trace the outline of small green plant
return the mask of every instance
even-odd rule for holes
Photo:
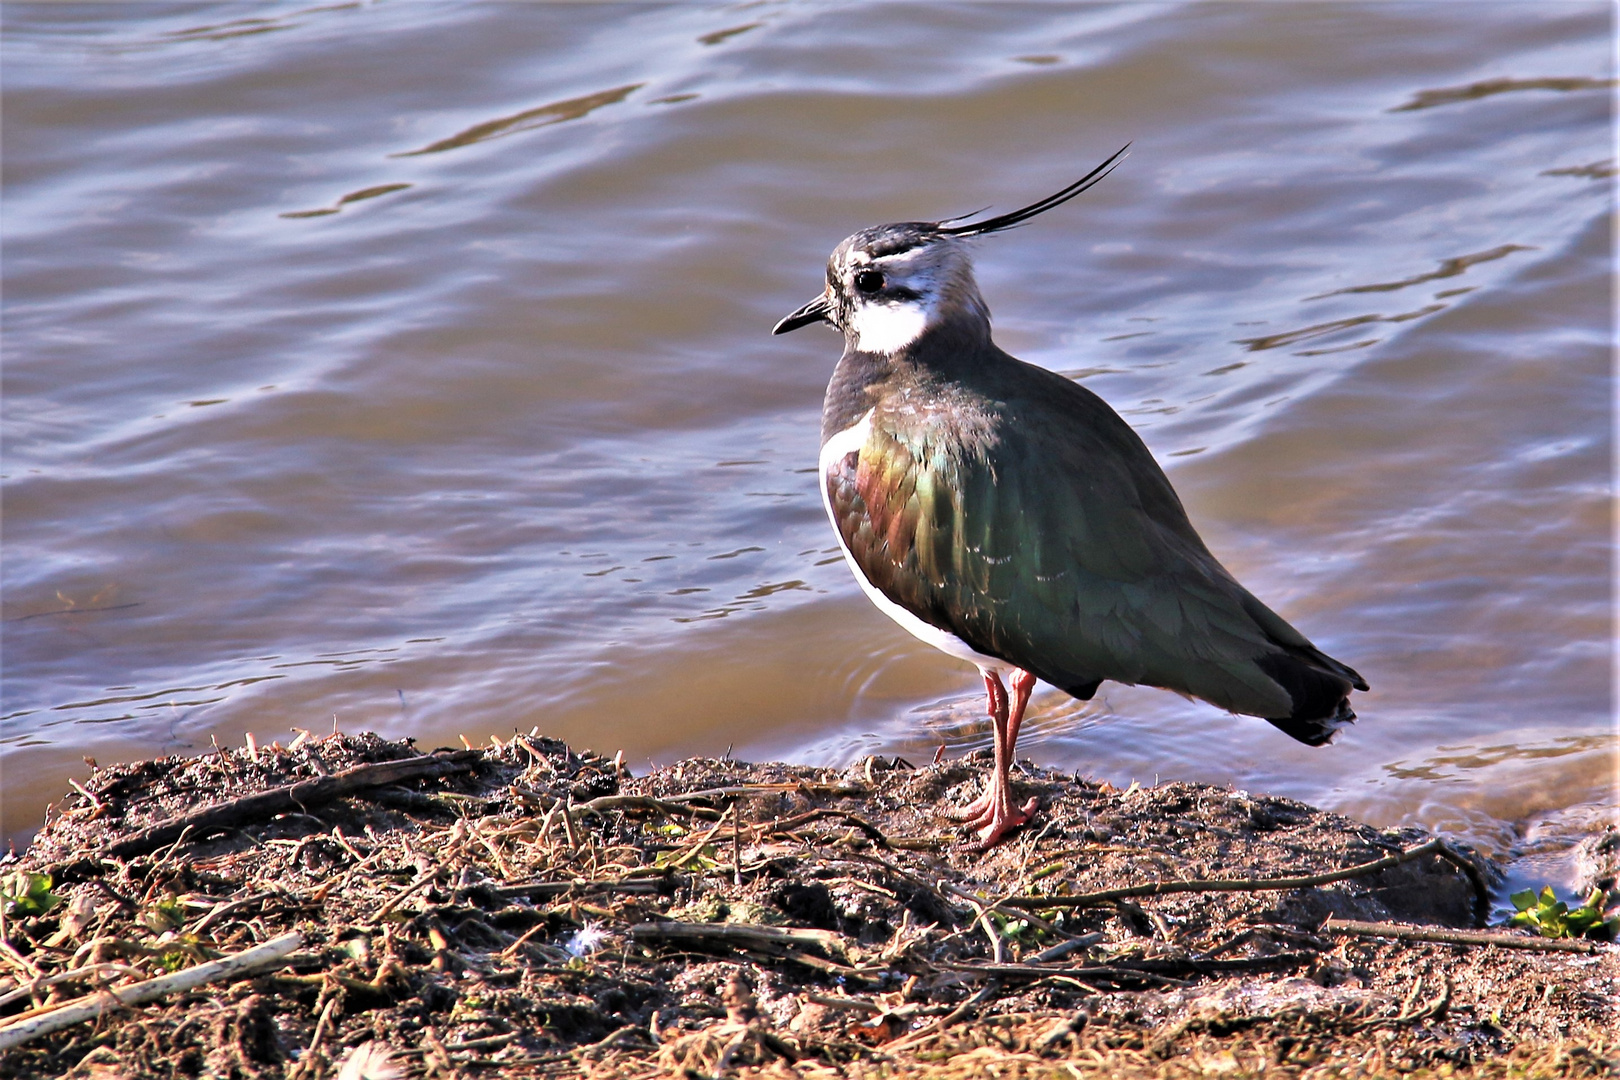
[[[1510,899],[1517,911],[1509,920],[1509,924],[1534,930],[1548,938],[1583,937],[1613,941],[1620,932],[1620,915],[1604,918],[1603,907],[1607,897],[1603,889],[1594,890],[1583,905],[1571,910],[1565,902],[1559,901],[1550,886],[1544,886],[1538,895],[1533,889],[1511,894]]]
[[[707,871],[719,865],[718,852],[714,844],[704,844],[699,847],[683,851],[664,852],[657,857],[653,864],[654,869],[694,869],[699,872]]]
[[[8,874],[0,885],[0,901],[5,904],[6,914],[28,917],[44,914],[62,902],[64,898],[52,892],[53,878],[48,874],[19,871]]]
[[[1038,942],[1050,936],[1047,931],[1023,919],[1010,917],[996,911],[991,911],[986,914],[999,935],[1009,942],[1016,942],[1027,946]]]
[[[140,921],[156,934],[179,929],[186,921],[186,908],[183,902],[174,897],[165,897],[143,907],[140,912]]]

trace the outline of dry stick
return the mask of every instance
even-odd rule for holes
[[[417,880],[392,898],[369,919],[356,925],[362,929],[370,929],[379,923],[406,899],[435,881],[442,868],[436,866],[420,875]]]
[[[990,919],[989,914],[992,906],[968,891],[957,887],[942,878],[938,884],[941,891],[947,891],[965,900],[974,908],[977,923],[988,939],[991,948],[994,963],[1000,965],[1007,961],[1005,942]]]
[[[548,808],[535,837],[535,845],[544,840],[549,848],[549,835],[556,815],[563,804],[563,799],[555,799]]]
[[[977,908],[993,910],[1009,917],[1021,919],[1038,928],[1055,936],[1072,937],[1049,922],[1034,915],[1026,909],[1003,910],[1004,901],[987,899],[942,879],[938,884],[941,891],[950,893],[966,900]]]
[[[231,956],[131,985],[87,995],[49,1008],[45,1011],[26,1014],[0,1027],[0,1051],[12,1049],[36,1038],[100,1016],[110,1007],[138,1005],[213,982],[238,977],[281,960],[303,945],[303,936],[295,931]]]
[[[423,1031],[423,1039],[428,1048],[424,1053],[424,1060],[438,1065],[430,1073],[441,1072],[452,1077],[456,1076],[449,1054],[432,1024],[427,1024]]]
[[[151,883],[146,894],[142,898],[144,902],[149,901],[159,887],[159,880],[158,871],[163,868],[185,842],[196,827],[188,824],[181,831],[175,840],[164,848],[160,848],[161,854],[154,852],[156,856],[152,867],[147,876]]]
[[[845,996],[839,996],[811,993],[805,995],[807,1001],[828,1007],[859,1011],[874,1015],[881,1015],[889,1010],[876,1002]]]
[[[821,790],[828,794],[864,794],[864,790],[830,785],[806,785],[802,783],[783,783],[724,787],[662,797],[625,794],[603,796],[575,805],[576,810],[599,812],[616,809],[621,810],[640,809],[707,817],[712,819],[723,816],[723,812],[707,807],[693,807],[685,804],[702,799],[710,800],[769,795],[809,788],[813,794]]]
[[[1293,951],[1237,958],[1203,959],[1191,956],[1145,957],[1110,960],[1112,966],[1151,973],[1182,975],[1214,975],[1227,972],[1240,972],[1283,968],[1314,962],[1321,954],[1317,951]]]
[[[1061,942],[1026,958],[1028,963],[1043,963],[1055,961],[1071,953],[1097,944],[1104,940],[1105,935],[1101,933],[1092,933]]]
[[[583,893],[604,892],[642,895],[657,894],[670,887],[663,877],[642,877],[637,878],[515,883],[489,887],[489,891],[502,898],[523,896],[538,899],[549,899],[575,892]]]
[[[1137,968],[1115,965],[1091,965],[1066,967],[1011,963],[962,963],[947,961],[934,961],[935,966],[964,976],[997,980],[1004,978],[1021,979],[1041,979],[1058,976],[1079,980],[1100,979],[1111,981],[1135,981],[1166,985],[1186,985],[1182,980]]]
[[[48,869],[59,876],[90,871],[104,858],[131,858],[175,842],[190,828],[200,835],[250,822],[269,820],[272,816],[328,802],[362,790],[409,779],[428,778],[471,770],[473,760],[483,756],[483,750],[473,750],[419,756],[407,759],[359,765],[333,775],[323,776],[217,803],[142,830],[98,850],[94,856],[75,859]]]
[[[876,826],[855,814],[840,809],[823,807],[804,812],[793,817],[776,821],[771,828],[772,833],[789,833],[799,826],[821,818],[831,817],[843,819],[858,829],[872,841],[886,848],[892,848],[897,845]],[[916,840],[920,838],[902,838],[906,840]]]
[[[338,1003],[339,997],[338,993],[331,993],[326,999],[324,1007],[320,1013],[310,1044],[294,1073],[295,1078],[312,1073],[315,1061],[315,1055],[326,1035],[334,1010]]]
[[[62,982],[96,978],[111,975],[132,975],[138,977],[143,974],[139,969],[125,965],[113,963],[102,963],[64,971],[27,982],[0,996],[0,1007]]]
[[[803,790],[811,794],[846,795],[864,795],[869,793],[864,789],[840,784],[818,784],[797,781],[791,782],[738,785],[707,789],[667,797],[673,801],[687,801],[699,799],[710,799],[777,794],[787,791]]]
[[[334,984],[347,992],[369,999],[391,999],[392,995],[377,983],[329,972],[308,976],[288,975],[273,975],[269,977],[271,982],[277,985],[305,989],[313,987],[323,990],[329,989]]]
[[[1489,897],[1475,867],[1450,849],[1441,838],[1435,837],[1424,843],[1378,860],[1330,872],[1294,878],[1260,879],[1216,879],[1162,880],[1071,896],[1014,896],[1001,902],[1006,905],[1022,908],[1075,908],[1101,905],[1132,897],[1198,892],[1283,891],[1318,886],[1376,873],[1427,855],[1437,855],[1465,869],[1474,885],[1478,905],[1488,905]]]
[[[759,925],[730,923],[714,924],[668,921],[639,924],[629,927],[630,936],[637,941],[659,940],[723,942],[746,947],[795,947],[812,946],[839,956],[847,955],[847,939],[835,932],[809,929],[788,929]]]
[[[679,867],[700,853],[704,847],[708,846],[723,826],[723,820],[717,820],[712,827],[695,841],[690,843],[677,857],[666,860],[660,868],[666,871]]]
[[[3,917],[0,917],[0,959],[4,959],[26,975],[35,979],[42,977],[43,973],[40,969],[18,951],[9,941],[7,936]],[[0,909],[5,906],[0,902]]]
[[[911,883],[936,897],[944,908],[948,910],[953,906],[948,898],[938,890],[934,883],[908,871],[891,861],[866,852],[850,852],[839,857],[850,860],[865,862],[879,866],[895,876]]]
[[[569,845],[571,851],[577,851],[580,844],[572,814],[572,795],[566,797],[561,806],[560,812]]]
[[[445,1050],[452,1053],[467,1052],[490,1049],[495,1049],[506,1045],[518,1039],[518,1033],[514,1032],[464,1041],[443,1044]]]
[[[976,1006],[994,996],[1000,989],[1000,981],[993,980],[976,993],[965,1000],[954,1010],[922,1031],[914,1033],[906,1038],[889,1044],[882,1049],[887,1054],[912,1049],[931,1039],[952,1024],[963,1018]]]
[[[1319,931],[1446,944],[1496,946],[1533,950],[1571,952],[1587,954],[1598,951],[1599,946],[1591,941],[1551,939],[1519,934],[1452,930],[1382,922],[1368,922],[1330,917]]]
[[[510,960],[537,934],[547,931],[549,927],[549,920],[541,920],[503,950],[498,956],[503,960]]]
[[[648,810],[671,814],[701,817],[713,820],[723,816],[721,812],[705,807],[692,807],[676,801],[638,795],[613,795],[599,797],[575,806],[575,810],[600,813],[610,810]]]
[[[196,935],[223,916],[255,903],[276,897],[275,891],[261,891],[239,899],[226,901],[216,904],[199,922],[186,929],[188,933]]]

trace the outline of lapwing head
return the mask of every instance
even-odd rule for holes
[[[1036,203],[989,219],[968,222],[956,217],[940,221],[894,223],[861,230],[841,242],[829,258],[824,293],[777,323],[772,334],[782,334],[816,322],[827,322],[842,332],[850,349],[893,356],[904,350],[931,328],[948,321],[966,320],[987,329],[990,315],[976,285],[966,239],[1015,227],[1089,189],[1116,166],[1128,147],[1121,149],[1086,176]]]

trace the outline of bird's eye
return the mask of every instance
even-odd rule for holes
[[[885,281],[883,274],[873,270],[862,270],[855,275],[854,281],[857,289],[861,292],[867,294],[874,294],[883,288]]]

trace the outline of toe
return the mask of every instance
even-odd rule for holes
[[[948,810],[947,815],[957,821],[981,824],[989,819],[993,806],[993,800],[986,794],[962,806]]]
[[[980,842],[976,845],[976,850],[985,851],[999,844],[1013,831],[1031,821],[1037,808],[1038,798],[1032,797],[1022,806],[1015,809],[1009,806],[1001,808],[1000,813],[990,815],[986,820],[972,823],[984,826],[979,829]]]

